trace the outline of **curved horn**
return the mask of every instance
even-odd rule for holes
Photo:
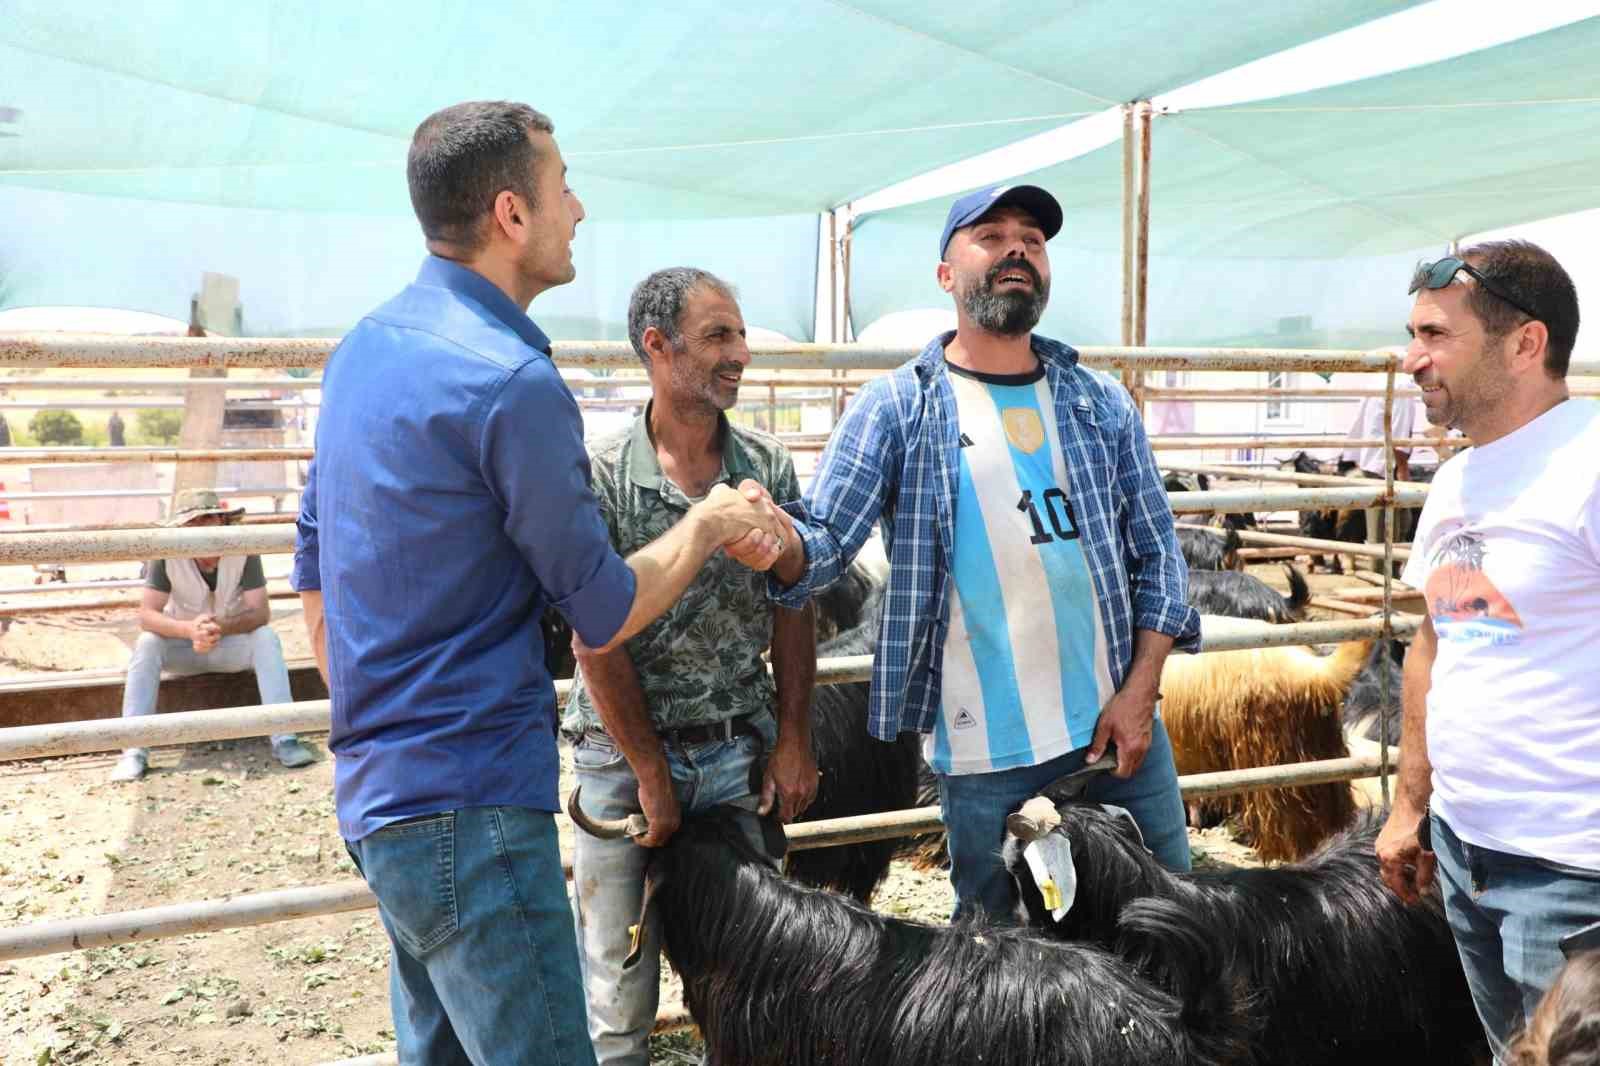
[[[642,814],[633,814],[617,819],[591,819],[582,809],[580,802],[581,785],[570,794],[567,804],[567,813],[576,826],[591,835],[603,839],[614,839],[643,836],[648,830],[648,823]]]
[[[1047,797],[1035,796],[1022,805],[1018,811],[1007,816],[1005,824],[1008,831],[1026,844],[1042,838],[1060,824],[1061,818],[1054,805]]]

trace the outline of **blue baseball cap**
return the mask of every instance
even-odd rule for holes
[[[1047,240],[1054,237],[1059,231],[1063,222],[1063,212],[1057,200],[1047,191],[1037,186],[994,184],[971,192],[955,201],[950,208],[939,243],[940,259],[944,258],[949,243],[954,232],[977,221],[991,210],[1003,206],[1015,206],[1027,211],[1039,223]]]

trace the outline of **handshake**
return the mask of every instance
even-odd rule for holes
[[[745,479],[736,490],[722,483],[714,486],[706,498],[694,508],[713,536],[730,557],[756,571],[766,571],[778,565],[780,576],[792,584],[804,563],[804,553],[790,517],[777,506],[763,487],[752,479]]]
[[[200,614],[189,623],[189,636],[194,652],[198,654],[207,654],[215,649],[222,636],[222,628],[212,614]]]

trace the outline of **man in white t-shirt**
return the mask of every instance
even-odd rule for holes
[[[1340,472],[1345,473],[1347,463],[1352,464],[1360,477],[1382,480],[1387,477],[1385,447],[1380,443],[1375,446],[1351,446],[1340,455]],[[1349,440],[1383,440],[1385,435],[1384,424],[1384,397],[1369,397],[1362,399],[1348,435]],[[1394,401],[1390,415],[1390,428],[1393,439],[1400,440],[1412,437],[1416,404],[1410,398],[1400,398]],[[1366,543],[1380,543],[1383,536],[1384,510],[1375,506],[1364,511]],[[1394,478],[1398,481],[1409,480],[1410,449],[1396,446]],[[1406,519],[1407,512],[1397,512],[1397,541],[1410,535],[1410,523]]]
[[[1499,1061],[1561,966],[1560,939],[1600,919],[1600,679],[1593,660],[1600,643],[1600,405],[1569,398],[1565,378],[1579,320],[1576,291],[1562,266],[1536,245],[1514,241],[1485,243],[1417,270],[1405,367],[1422,389],[1429,422],[1464,430],[1475,446],[1441,466],[1423,511],[1404,581],[1424,591],[1428,610],[1405,663],[1403,747],[1396,801],[1376,846],[1385,882],[1402,898],[1415,902],[1436,878],[1481,1018]]]

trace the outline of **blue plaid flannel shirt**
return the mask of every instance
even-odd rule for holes
[[[805,545],[807,564],[802,578],[786,590],[773,581],[771,591],[776,601],[795,608],[839,578],[879,520],[890,567],[869,702],[868,732],[887,741],[904,731],[931,732],[940,708],[943,647],[949,622],[959,428],[944,359],[949,332],[933,340],[916,359],[867,384],[851,402],[832,435],[802,502],[788,506]],[[1186,603],[1187,570],[1177,543],[1169,502],[1137,411],[1126,391],[1110,376],[1078,366],[1078,353],[1067,345],[1035,335],[1031,347],[1046,369],[1086,558],[1095,582],[1114,686],[1121,687],[1132,659],[1134,629],[1147,629],[1173,636],[1180,651],[1199,649],[1199,614]]]

